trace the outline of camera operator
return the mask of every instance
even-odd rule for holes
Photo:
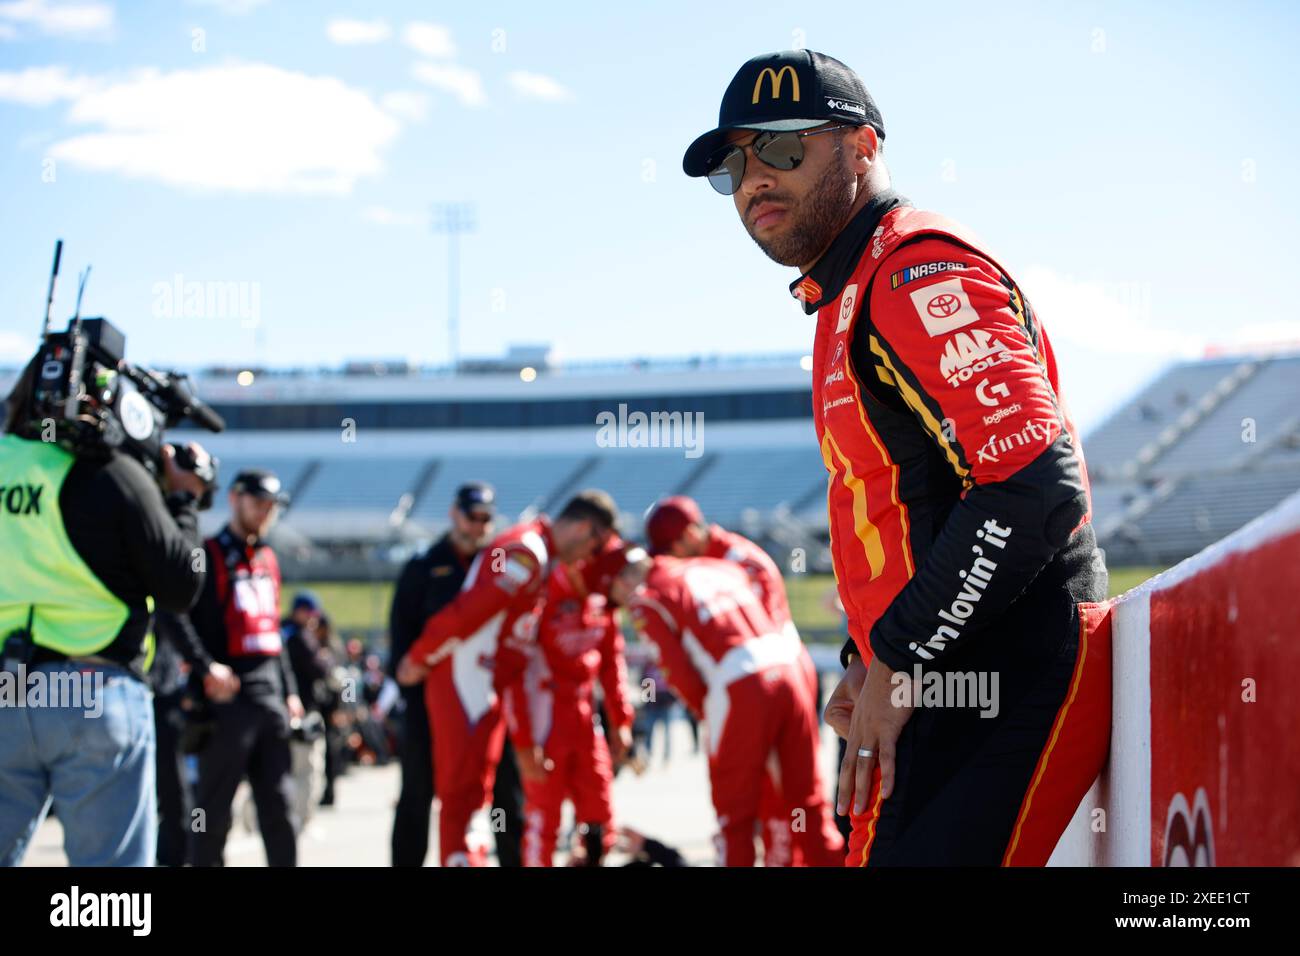
[[[290,720],[303,718],[303,709],[280,631],[279,600],[281,579],[278,562],[265,537],[287,497],[274,473],[250,468],[237,474],[229,491],[230,520],[218,534],[204,542],[209,572],[198,599],[182,626],[193,630],[211,658],[230,666],[240,680],[238,693],[228,702],[209,700],[207,707],[214,729],[200,753],[195,805],[205,813],[204,826],[196,828],[191,841],[191,862],[197,866],[222,865],[236,788],[246,773],[249,777],[269,866],[296,866],[296,834],[290,740]]]
[[[52,803],[64,830],[64,850],[72,866],[152,866],[156,855],[155,726],[145,668],[152,606],[182,613],[192,604],[203,582],[195,501],[207,490],[200,476],[177,467],[173,448],[163,448],[164,493],[142,463],[114,449],[78,457],[44,436],[31,411],[39,356],[25,367],[6,403],[5,434],[0,437],[0,548],[6,566],[0,578],[0,632],[5,682],[25,696],[21,707],[0,695],[0,864],[16,865]],[[27,699],[28,685],[63,686],[70,699]],[[193,444],[188,449],[198,462],[207,463],[206,451]],[[81,706],[68,706],[79,695]]]

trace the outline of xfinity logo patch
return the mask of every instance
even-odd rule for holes
[[[979,319],[978,313],[972,306],[959,278],[953,278],[926,286],[911,293],[910,296],[928,334],[933,338],[971,324]]]
[[[948,607],[937,612],[937,617],[946,623],[940,624],[924,645],[911,641],[908,648],[924,660],[932,660],[945,649],[948,643],[959,638],[991,581],[998,565],[996,561],[986,556],[983,545],[975,544],[970,549],[976,557],[969,569],[957,573],[963,581],[962,588]],[[995,519],[988,519],[976,533],[977,537],[999,552],[1004,550],[1013,528],[999,526]]]
[[[1059,428],[1059,424],[1052,418],[1030,419],[1020,431],[1001,438],[995,434],[990,436],[986,444],[977,450],[978,461],[982,463],[998,463],[1002,454],[1027,445],[1039,444],[1046,445],[1050,444]]]

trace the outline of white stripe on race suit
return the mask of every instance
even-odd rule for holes
[[[529,661],[524,673],[524,701],[517,703],[528,708],[531,724],[533,743],[538,746],[544,746],[548,738],[552,725],[554,696],[551,690],[545,688],[545,684],[552,676],[543,652],[535,645],[531,645],[529,651]]]
[[[671,615],[663,605],[654,599],[643,595],[638,595],[634,600],[635,605],[651,609],[659,615],[669,629],[674,632],[677,630],[677,624]]]
[[[683,647],[708,686],[704,707],[709,733],[710,753],[716,754],[729,711],[729,685],[737,680],[776,665],[795,663],[799,658],[802,646],[798,638],[786,630],[750,639],[730,649],[720,661],[716,661],[705,651],[698,638],[688,629],[682,635]]]
[[[538,561],[539,567],[544,571],[549,562],[549,556],[543,538],[533,530],[521,535],[520,542],[531,551]]]
[[[462,706],[470,723],[475,723],[495,705],[497,698],[493,685],[493,670],[481,664],[481,659],[491,661],[496,651],[498,631],[505,616],[504,610],[493,616],[480,629],[464,639],[456,640],[451,652],[453,673],[453,683]]]

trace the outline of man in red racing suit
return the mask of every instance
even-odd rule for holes
[[[556,564],[551,572],[537,618],[537,637],[524,672],[507,693],[507,718],[516,750],[540,749],[541,777],[524,779],[526,828],[523,845],[524,866],[552,866],[564,799],[570,799],[586,845],[586,865],[597,866],[616,840],[611,796],[614,763],[622,760],[632,743],[631,727],[634,715],[628,699],[623,636],[607,597],[599,588],[601,555],[577,565]],[[604,712],[613,727],[614,756],[597,721],[594,694],[597,677],[603,690]],[[612,536],[603,554],[622,549],[621,541]]]
[[[726,866],[754,866],[761,783],[768,772],[769,756],[776,755],[780,801],[791,810],[793,838],[809,865],[842,865],[842,851],[837,844],[828,845],[828,833],[835,836],[817,772],[818,724],[815,699],[800,660],[799,640],[772,620],[751,588],[747,574],[733,562],[712,558],[651,558],[638,548],[627,551],[628,565],[615,579],[610,592],[616,602],[627,602],[638,630],[658,647],[662,669],[677,696],[707,724],[712,797],[719,824],[719,859]]]
[[[820,684],[816,668],[793,622],[783,578],[777,565],[764,549],[743,535],[706,522],[697,502],[688,496],[678,495],[659,500],[646,515],[645,532],[651,555],[666,554],[676,557],[710,557],[733,561],[745,571],[756,595],[773,621],[799,641],[800,663],[812,690],[814,700],[820,701]],[[770,772],[764,779],[760,801],[765,866],[799,866],[803,863],[800,851],[792,840],[790,809],[779,800],[777,783]],[[827,835],[827,848],[837,853],[836,863],[843,861],[843,841],[833,823]],[[769,762],[769,771],[776,772],[776,761],[774,756]],[[816,767],[819,789],[822,781],[819,763]]]
[[[504,740],[499,692],[516,681],[526,662],[526,648],[535,630],[531,617],[553,560],[578,562],[600,549],[613,526],[618,511],[606,493],[586,490],[570,500],[553,524],[544,516],[509,529],[486,546],[474,559],[459,595],[427,621],[420,635],[397,667],[398,683],[409,685],[424,681],[434,749],[435,787],[440,803],[438,828],[440,860],[444,866],[485,864],[486,847],[468,847],[466,834],[473,816],[489,802]]]
[[[698,138],[687,151],[683,168],[731,196],[749,236],[775,261],[801,270],[790,290],[817,319],[812,374],[814,423],[828,477],[828,512],[833,562],[850,633],[846,674],[826,713],[849,747],[840,773],[840,811],[854,810],[849,864],[1043,864],[1101,766],[1109,739],[1110,663],[1105,614],[1106,574],[1090,521],[1090,501],[1081,444],[1065,407],[1053,351],[1039,317],[1014,279],[983,242],[955,222],[913,208],[892,189],[883,154],[884,122],[860,78],[842,63],[819,52],[801,50],[758,56],[742,66],[724,95],[719,127]],[[939,686],[942,705],[918,707],[918,692]],[[979,687],[977,703],[956,691]]]

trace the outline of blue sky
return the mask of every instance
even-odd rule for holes
[[[478,229],[463,241],[461,354],[498,355],[511,343],[549,342],[568,358],[802,351],[813,329],[785,292],[792,273],[768,261],[744,235],[729,201],[679,172],[683,146],[713,123],[721,91],[741,62],[758,52],[803,45],[835,55],[857,69],[882,108],[894,185],[915,202],[963,221],[982,234],[1027,290],[1060,353],[1067,394],[1086,428],[1166,364],[1213,346],[1300,340],[1300,323],[1281,291],[1294,271],[1300,183],[1292,172],[1300,134],[1294,64],[1300,14],[1293,3],[1100,3],[886,4],[529,4],[336,3],[240,0],[177,3],[94,0],[0,0],[0,294],[0,364],[15,364],[34,347],[53,239],[67,240],[57,316],[70,314],[77,267],[93,262],[86,311],[110,316],[126,333],[133,360],[174,364],[335,365],[353,358],[447,359],[445,240],[427,228],[433,202],[473,201]],[[182,282],[243,283],[257,314],[190,315],[159,303],[179,275]]]

